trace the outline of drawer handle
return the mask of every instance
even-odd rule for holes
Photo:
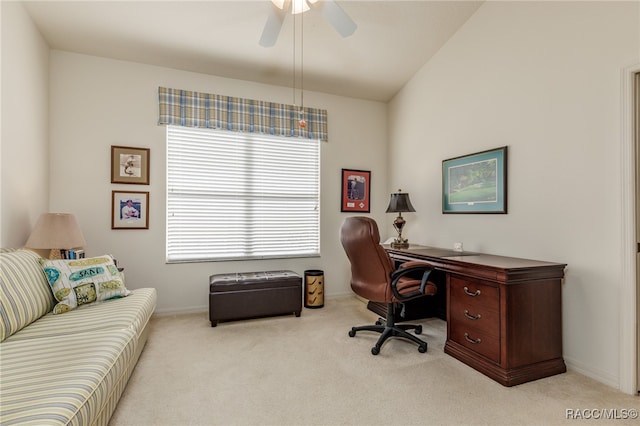
[[[481,343],[481,338],[473,339],[469,337],[468,333],[465,332],[464,336],[466,340],[470,343],[474,344],[478,344]]]
[[[479,296],[481,293],[479,289],[474,292],[475,293],[470,292],[468,287],[466,285],[463,289],[465,293],[466,294],[473,297]]]
[[[476,316],[470,314],[468,310],[465,310],[464,313],[465,317],[472,320],[477,320],[481,319],[481,314],[474,315]]]

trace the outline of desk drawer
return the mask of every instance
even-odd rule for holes
[[[454,328],[461,327],[466,328],[470,327],[487,334],[489,334],[495,337],[499,337],[500,327],[500,322],[499,311],[481,306],[477,304],[469,304],[459,300],[451,300],[450,309],[450,320]]]
[[[497,311],[499,310],[499,288],[484,284],[478,280],[461,278],[452,275],[449,282],[451,302],[457,301],[470,306]]]
[[[471,327],[476,329],[484,334],[489,334],[495,337],[499,337],[499,326],[500,322],[499,309],[499,289],[495,287],[481,283],[476,280],[470,280],[451,277],[450,285],[451,287],[450,310],[449,315],[450,320],[455,327],[461,326],[465,328]]]
[[[457,323],[453,323],[450,328],[450,339],[479,354],[484,356],[497,363],[500,363],[500,341],[498,337],[472,327],[467,327]]]
[[[469,349],[490,359],[495,362],[500,362],[500,297],[499,288],[483,283],[479,280],[460,277],[451,274],[449,284],[449,338]]]

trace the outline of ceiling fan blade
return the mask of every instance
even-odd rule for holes
[[[277,40],[286,15],[289,6],[290,0],[285,1],[282,9],[278,8],[275,4],[271,3],[270,13],[268,17],[260,39],[259,44],[264,47],[270,47],[274,46]]]
[[[344,11],[334,0],[324,0],[318,2],[317,6],[323,16],[334,28],[342,37],[347,37],[353,34],[357,28],[357,25]]]

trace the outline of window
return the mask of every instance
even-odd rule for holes
[[[300,257],[319,255],[319,169],[319,141],[307,139],[184,127],[167,125],[167,262]]]

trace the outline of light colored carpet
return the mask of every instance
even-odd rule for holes
[[[416,345],[395,338],[385,344],[378,356],[371,355],[370,350],[377,338],[378,334],[362,332],[352,339],[347,334],[351,326],[373,323],[377,316],[355,297],[325,300],[325,307],[318,309],[304,309],[300,318],[288,316],[222,323],[212,329],[206,313],[154,318],[148,343],[110,422],[110,426],[127,425],[540,425],[575,424],[577,420],[567,419],[567,410],[606,409],[618,417],[640,405],[638,397],[624,394],[581,375],[572,372],[509,388],[504,387],[444,353],[446,322],[436,319],[421,320],[424,338],[429,345],[427,354],[418,353]],[[582,422],[593,424],[637,425],[637,419],[599,420],[587,419]]]

